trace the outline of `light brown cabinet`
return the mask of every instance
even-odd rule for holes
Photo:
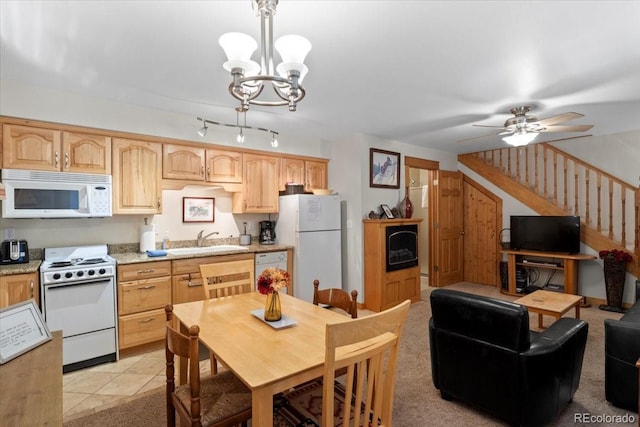
[[[111,174],[111,138],[106,136],[79,132],[70,132],[43,128],[6,124],[3,127],[3,168],[25,169],[84,173]]]
[[[203,257],[179,260],[172,261],[172,270],[173,274],[172,279],[173,286],[172,293],[173,304],[182,303],[201,300],[205,298],[203,287],[203,283],[199,268],[200,264],[219,263],[234,261],[246,261],[246,272],[252,274],[255,267],[253,254],[237,254],[232,255]]]
[[[154,214],[162,212],[161,199],[162,145],[158,143],[138,141],[134,140],[114,138],[112,143],[113,153],[113,214]]]
[[[213,149],[206,149],[206,181],[214,183],[242,183],[243,177],[242,171],[243,161],[243,156],[241,152]]]
[[[327,162],[321,161],[313,161],[300,158],[286,157],[282,157],[281,162],[280,179],[279,190],[284,191],[286,183],[292,183],[303,184],[305,191],[311,191],[315,188],[327,188]]]
[[[156,341],[163,339],[165,332],[164,306],[171,303],[171,260],[123,265],[117,266],[118,282],[118,334],[119,348],[122,349]]]
[[[196,181],[204,181],[205,177],[205,148],[168,144],[163,144],[163,163],[162,161],[163,178],[168,179],[180,179]]]
[[[163,178],[167,179],[217,183],[242,183],[242,153],[228,150],[209,149],[193,146],[169,144],[163,144]]]
[[[33,298],[39,306],[39,281],[37,273],[27,273],[25,274],[19,274],[3,276],[0,276],[0,308],[6,307]]]
[[[394,271],[386,271],[386,230],[388,226],[418,224],[418,237],[420,232],[420,220],[404,219],[396,219],[394,220],[364,220],[364,267],[365,307],[370,310],[378,312],[387,309],[400,303],[407,299],[414,301],[420,300],[420,269],[419,265]]]
[[[278,213],[278,208],[279,186],[280,158],[272,156],[245,153],[243,156],[243,179],[242,192],[233,194],[232,209],[232,213]]]

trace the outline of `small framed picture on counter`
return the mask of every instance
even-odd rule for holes
[[[214,222],[214,206],[215,198],[207,198],[183,197],[183,222]]]
[[[389,206],[385,204],[382,204],[380,205],[384,213],[388,219],[393,219],[394,217],[394,216]]]

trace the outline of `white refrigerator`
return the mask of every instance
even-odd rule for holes
[[[342,288],[341,223],[341,214],[340,199],[338,195],[323,196],[302,194],[280,196],[279,201],[279,216],[276,225],[276,239],[278,243],[293,246],[293,292],[295,297],[311,302],[313,301],[313,281],[317,278],[320,282],[320,288]]]

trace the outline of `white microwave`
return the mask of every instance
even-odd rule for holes
[[[2,204],[2,218],[68,218],[91,217],[112,217],[112,177],[107,175],[10,169],[3,169],[1,175],[6,194]]]

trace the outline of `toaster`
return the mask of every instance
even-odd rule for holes
[[[25,240],[4,240],[1,245],[1,252],[0,263],[3,265],[10,264],[29,263],[29,254],[28,245]]]

